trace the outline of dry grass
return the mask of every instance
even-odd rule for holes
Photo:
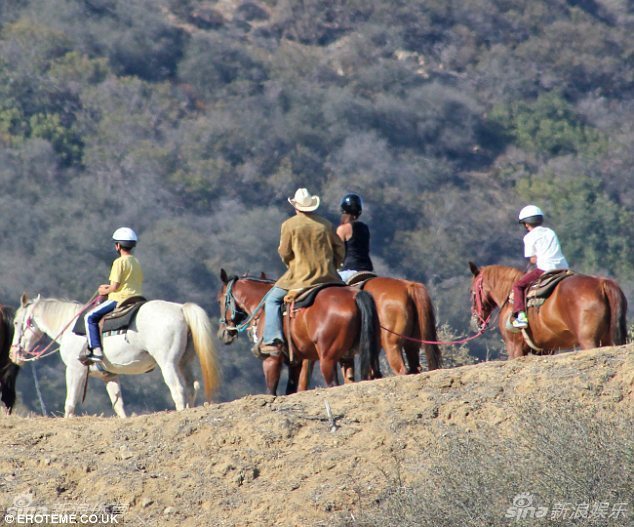
[[[343,518],[338,525],[349,527],[453,527],[457,526],[484,527],[507,525],[580,525],[596,527],[631,525],[634,457],[632,415],[615,415],[608,419],[596,419],[593,410],[562,403],[543,408],[528,403],[518,406],[521,416],[511,437],[501,438],[495,428],[485,428],[468,435],[449,428],[438,441],[432,453],[434,470],[423,472],[414,484],[404,485],[400,473],[412,467],[402,467],[398,461],[390,475],[386,474],[386,490],[380,499],[371,504],[360,502],[358,512]],[[514,505],[529,505],[536,508],[510,508]]]

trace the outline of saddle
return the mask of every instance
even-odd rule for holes
[[[359,271],[353,275],[346,281],[346,285],[356,287],[362,291],[367,281],[378,276],[376,273],[369,271]]]
[[[566,278],[575,274],[574,272],[568,269],[561,269],[547,272],[540,276],[528,289],[526,295],[526,307],[540,307],[545,301],[553,292],[559,283]]]
[[[111,312],[107,314],[100,320],[99,325],[102,334],[106,334],[125,333],[129,328],[141,306],[148,300],[141,296],[135,296],[127,299],[122,302]],[[86,332],[84,317],[80,316],[77,320],[72,332],[78,335],[85,336]]]
[[[310,287],[296,290],[290,290],[284,298],[285,306],[292,306],[293,310],[310,307],[313,304],[318,293],[322,290],[329,287],[344,287],[348,284],[337,282],[330,282],[328,283],[318,284]]]

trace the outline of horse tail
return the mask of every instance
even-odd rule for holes
[[[360,358],[361,378],[364,379],[376,378],[381,376],[379,358],[380,347],[379,342],[379,325],[377,312],[373,297],[368,293],[364,291],[359,291],[355,297],[356,304],[361,316],[361,325],[358,343],[360,351]]]
[[[411,283],[408,288],[410,297],[415,304],[420,338],[425,341],[434,342],[438,341],[436,329],[436,323],[434,310],[427,289],[423,284],[417,283]],[[437,344],[423,344],[428,364],[428,370],[434,370],[442,367],[442,357],[440,349]]]
[[[610,308],[610,334],[612,341],[612,345],[621,345],[626,343],[627,333],[627,325],[626,321],[627,307],[627,300],[621,288],[612,280],[608,279],[604,279],[602,283],[604,295],[607,297]]]
[[[199,360],[203,377],[205,396],[206,400],[210,401],[213,394],[218,389],[220,382],[220,371],[215,347],[212,336],[213,330],[211,322],[205,311],[199,306],[193,303],[185,303],[182,307],[182,311],[192,337],[194,348]]]

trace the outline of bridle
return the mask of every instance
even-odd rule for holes
[[[233,291],[235,284],[239,279],[237,276],[232,278],[227,282],[224,300],[224,309],[223,316],[219,319],[219,323],[225,326],[226,331],[232,333],[232,332],[239,333],[248,329],[252,321],[258,317],[260,311],[263,307],[269,292],[265,294],[251,314],[247,313],[236,301]],[[250,278],[250,280],[266,283],[272,283],[271,280],[264,279]],[[229,312],[229,317],[226,316]]]
[[[25,309],[30,308],[25,314],[20,324],[17,329],[17,344],[12,344],[10,353],[12,361],[20,360],[24,361],[28,355],[36,355],[36,352],[33,351],[44,336],[44,331],[37,325],[33,316],[33,310],[35,306],[35,302],[26,304],[23,308]],[[25,339],[29,336],[29,332],[37,337],[35,342],[28,350],[24,343]]]
[[[247,318],[248,318],[248,315],[238,304],[233,293],[233,288],[239,277],[234,277],[229,280],[226,286],[223,315],[219,320],[220,324],[225,326],[226,331],[231,332],[240,332],[239,324]],[[229,313],[229,317],[227,317],[227,313]]]
[[[92,306],[98,303],[98,296],[96,293],[88,303],[84,304],[81,308],[64,326],[55,337],[51,337],[51,342],[43,348],[41,350],[38,345],[47,333],[35,323],[33,312],[39,297],[32,302],[27,303],[22,307],[25,310],[30,307],[30,311],[24,316],[17,332],[17,344],[12,344],[10,351],[10,356],[12,361],[19,360],[23,362],[34,361],[55,353],[57,349],[49,351],[63,334],[77,318],[87,311]],[[39,336],[29,349],[24,346],[23,341],[27,334],[27,330],[35,334],[39,333]]]
[[[478,322],[478,327],[483,329],[486,328],[491,317],[492,308],[489,302],[485,300],[484,285],[483,286],[484,277],[482,272],[475,277],[472,289],[472,303],[471,308],[472,318]],[[488,310],[488,315],[484,315],[486,310]]]

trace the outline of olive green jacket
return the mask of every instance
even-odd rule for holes
[[[280,242],[278,250],[280,256],[288,269],[275,285],[280,288],[288,290],[305,288],[316,284],[342,281],[336,270],[341,264],[345,256],[345,245],[337,235],[333,226],[329,221],[314,213],[299,213],[286,221],[282,224]]]

